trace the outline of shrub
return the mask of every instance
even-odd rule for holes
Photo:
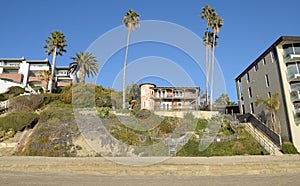
[[[7,99],[12,98],[24,93],[25,91],[25,89],[21,87],[17,86],[13,86],[9,88],[7,92],[6,90],[6,92],[2,94],[5,99]]]
[[[0,94],[0,102],[7,100],[7,99],[4,94]]]
[[[9,109],[12,111],[25,111],[23,110],[30,111],[34,111],[48,104],[53,101],[58,99],[58,96],[54,95],[41,94],[37,95],[22,96],[11,99],[9,103]]]
[[[161,132],[166,133],[172,133],[176,127],[178,123],[178,118],[166,117],[164,119],[158,127],[160,128]]]
[[[72,87],[70,86],[66,86],[68,87],[64,87],[64,88],[61,92],[60,99],[61,101],[67,104],[71,104],[72,102]]]
[[[102,118],[107,118],[109,115],[110,108],[106,107],[101,107],[97,109],[98,111],[99,117]]]
[[[1,118],[0,123],[0,128],[1,128],[6,131],[8,131],[11,129],[13,129],[13,131],[20,131],[26,127],[32,125],[33,122],[37,122],[38,118],[38,115],[34,113],[25,111],[20,111],[22,112],[16,112],[7,114],[5,117]]]
[[[145,119],[149,117],[151,115],[151,111],[143,109],[144,110],[141,110],[136,113],[136,117],[141,119]]]

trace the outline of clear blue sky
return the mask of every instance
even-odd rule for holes
[[[122,25],[121,19],[128,10],[132,8],[141,15],[140,20],[155,20],[168,21],[182,26],[202,37],[205,28],[205,24],[199,15],[201,8],[208,4],[215,9],[220,16],[224,18],[224,25],[219,35],[219,44],[215,52],[226,81],[227,92],[232,100],[236,102],[235,77],[243,70],[281,35],[288,35],[295,36],[300,35],[299,14],[300,0],[254,0],[248,1],[236,0],[125,0],[27,0],[1,0],[0,33],[0,58],[23,57],[30,59],[43,59],[48,57],[44,52],[45,39],[55,30],[60,30],[65,34],[68,41],[67,53],[62,57],[58,57],[57,65],[68,65],[71,61],[70,57],[75,55],[75,52],[84,51],[101,35],[114,28]],[[135,45],[129,49],[129,62],[153,54],[148,52],[142,52],[153,48],[159,48],[164,46],[143,46]],[[121,69],[123,64],[123,54],[120,50],[115,56],[120,56],[120,60],[115,64],[115,68],[107,69],[107,72],[115,73],[113,69]],[[110,86],[112,80],[105,76],[100,78],[99,82],[105,86]],[[197,85],[204,89],[204,76],[200,74]],[[164,58],[172,58],[169,52],[155,53]],[[189,57],[183,56],[177,59],[182,60]],[[168,46],[164,50],[169,51]],[[179,65],[183,61],[177,61]],[[172,48],[172,52],[177,51]]]

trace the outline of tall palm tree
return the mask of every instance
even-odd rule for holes
[[[281,133],[281,129],[280,125],[277,120],[276,116],[276,112],[278,111],[280,107],[279,94],[277,93],[273,94],[272,93],[271,97],[265,98],[257,98],[256,102],[255,100],[255,105],[257,106],[262,104],[267,108],[265,108],[270,114],[267,122],[268,126],[269,127],[276,132],[280,134]]]
[[[206,94],[205,100],[205,104],[208,105],[208,88],[209,78],[210,68],[209,51],[209,38],[213,38],[208,34],[210,33],[209,30],[208,30],[211,24],[211,14],[215,11],[208,5],[206,5],[206,6],[202,8],[202,13],[201,11],[200,15],[202,19],[202,20],[206,20],[206,28],[205,35],[203,38],[203,44],[205,45],[206,49],[206,89],[205,96]]]
[[[47,70],[45,70],[40,73],[41,81],[44,82],[45,82],[44,92],[45,94],[48,90],[49,81],[51,78],[51,71]]]
[[[56,59],[57,55],[59,55],[61,56],[66,52],[65,47],[67,46],[65,36],[62,32],[58,31],[54,31],[56,32],[52,32],[51,34],[45,42],[47,43],[44,47],[46,50],[46,54],[49,55],[53,54],[51,72],[50,89],[50,93],[52,93],[53,86],[54,74],[56,63]]]
[[[213,40],[211,56],[211,79],[210,102],[210,110],[212,110],[213,91],[214,71],[214,63],[215,57],[214,55],[215,47],[217,44],[216,39],[217,41],[217,33],[221,32],[220,31],[220,29],[223,25],[223,18],[219,17],[217,13],[215,12],[214,11],[211,15],[211,28],[213,31]]]
[[[127,108],[126,107],[126,97],[125,99],[126,93],[126,68],[128,53],[128,49],[130,38],[130,33],[134,31],[138,26],[139,28],[139,19],[140,15],[135,12],[134,10],[130,9],[123,18],[122,21],[124,25],[128,30],[127,41],[126,47],[126,51],[124,61],[124,66],[123,83],[123,109]]]
[[[74,73],[76,75],[79,70],[79,82],[81,83],[85,83],[85,80],[86,74],[89,78],[90,76],[93,77],[98,73],[98,67],[99,65],[97,60],[95,56],[88,52],[79,52],[78,54],[77,52],[75,57],[72,57],[70,58],[74,60],[74,62],[70,63],[69,67],[69,71],[70,73]]]

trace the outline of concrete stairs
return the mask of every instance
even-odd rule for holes
[[[251,123],[242,123],[242,124],[249,133],[259,142],[262,147],[272,155],[283,155],[280,148],[274,143],[264,134],[259,130],[254,127]]]

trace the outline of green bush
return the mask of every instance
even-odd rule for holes
[[[178,118],[169,117],[165,117],[164,119],[159,126],[158,126],[161,132],[164,133],[172,133],[175,129],[177,126],[179,121]]]
[[[290,142],[286,141],[284,141],[282,145],[282,150],[284,154],[298,154],[298,152],[294,145]]]
[[[68,87],[64,87],[64,88],[61,92],[60,99],[61,101],[67,104],[71,104],[72,102],[72,87],[70,86],[66,86]]]
[[[5,99],[9,99],[17,96],[24,93],[25,91],[25,89],[21,87],[17,86],[13,86],[11,87],[4,93],[2,95]]]
[[[109,115],[110,108],[106,107],[101,107],[97,109],[98,113],[100,118],[107,118]]]
[[[4,94],[0,94],[0,102],[7,100],[7,99]]]
[[[34,113],[26,111],[21,111],[19,112],[9,113],[4,117],[1,118],[0,123],[0,128],[1,128],[6,131],[8,131],[11,129],[13,129],[15,131],[19,131],[25,128],[26,126],[31,125],[32,122],[37,120],[38,119],[38,115]]]

